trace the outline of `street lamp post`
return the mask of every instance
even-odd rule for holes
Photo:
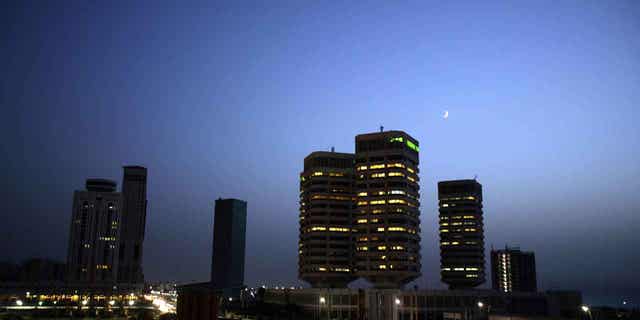
[[[396,311],[394,317],[401,320],[402,319],[402,315],[399,309],[400,309],[401,304],[402,304],[401,300],[397,297],[395,297],[394,300],[394,308]]]

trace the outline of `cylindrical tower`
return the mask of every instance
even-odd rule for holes
[[[353,221],[356,231],[356,263],[357,275],[366,279],[378,288],[399,288],[421,275],[419,203],[419,152],[418,141],[402,131],[387,131],[356,136],[355,182],[356,204]]]
[[[438,183],[441,265],[441,274],[442,282],[447,283],[451,289],[467,289],[475,287],[485,282],[485,272],[482,199],[482,185],[475,180],[454,180],[452,181],[442,181]]]
[[[304,170],[300,176],[300,217],[299,260],[299,278],[309,283],[314,287],[327,288],[340,288],[344,287],[355,278],[352,263],[352,233],[351,222],[354,205],[353,181],[353,167],[354,155],[346,153],[326,152],[313,152],[304,159]]]

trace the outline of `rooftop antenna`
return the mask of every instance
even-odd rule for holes
[[[380,132],[383,132],[384,127],[381,125],[380,128]]]
[[[331,148],[331,149],[332,154],[335,150],[333,145]]]

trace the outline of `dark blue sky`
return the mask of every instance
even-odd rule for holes
[[[408,132],[421,142],[423,278],[417,283],[440,288],[437,237],[436,181],[477,176],[484,187],[487,247],[509,243],[536,252],[541,288],[639,289],[640,164],[640,5],[637,1],[468,2],[446,3],[344,2],[238,3],[86,2],[31,2],[1,3],[0,94],[2,141],[2,216],[0,250],[3,258],[18,260],[35,255],[65,260],[72,194],[89,176],[121,180],[121,164],[139,164],[149,167],[149,206],[144,268],[148,280],[207,280],[210,261],[213,201],[219,197],[236,197],[249,201],[246,278],[249,284],[297,284],[298,178],[304,156],[315,150],[354,151],[354,135],[377,130],[379,125]],[[450,110],[449,120],[442,120],[443,110]]]

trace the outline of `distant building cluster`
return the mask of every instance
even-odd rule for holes
[[[116,191],[117,182],[103,179],[87,179],[85,189],[74,192],[67,261],[67,282],[81,286],[107,286],[118,285],[130,287],[142,287],[144,283],[142,267],[143,245],[146,216],[147,201],[146,197],[147,169],[139,166],[125,166],[121,192]]]

